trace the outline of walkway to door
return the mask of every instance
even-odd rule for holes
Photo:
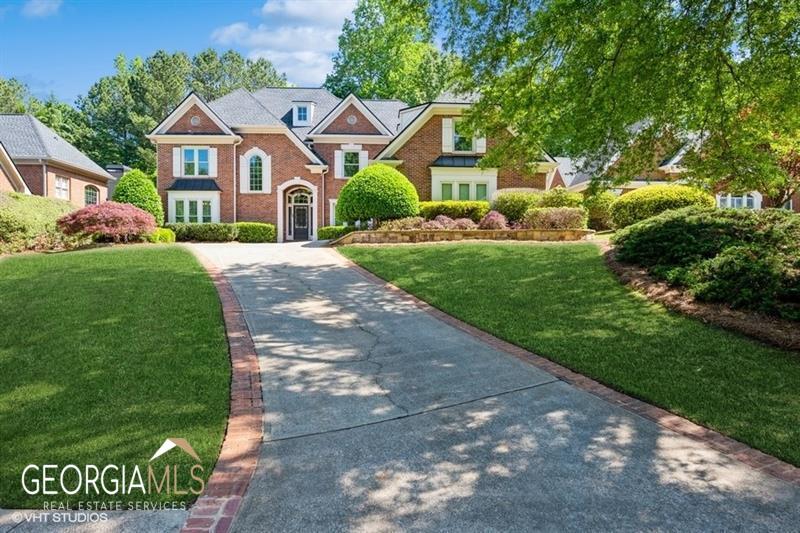
[[[332,251],[313,242],[271,245],[211,244],[191,245],[222,268],[239,297],[259,355],[265,405],[265,439],[258,468],[233,529],[241,531],[424,530],[482,531],[541,530],[794,530],[800,522],[800,490],[569,385],[438,320],[357,273]]]

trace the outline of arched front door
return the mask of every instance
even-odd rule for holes
[[[304,187],[298,187],[287,192],[286,202],[287,208],[286,218],[287,238],[289,240],[300,241],[309,240],[310,236],[310,229],[313,218],[313,202],[312,193]]]

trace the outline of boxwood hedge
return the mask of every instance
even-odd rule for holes
[[[618,228],[622,228],[671,209],[676,209],[689,206],[710,207],[715,207],[715,200],[713,196],[697,188],[681,185],[649,185],[620,196],[612,203],[610,212],[613,223]]]

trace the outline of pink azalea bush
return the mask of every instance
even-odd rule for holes
[[[61,217],[57,222],[58,228],[66,235],[73,235],[92,236],[97,239],[118,242],[125,242],[141,240],[156,230],[156,221],[152,214],[132,205],[109,201],[100,204],[88,206]]]
[[[461,230],[473,230],[478,228],[478,224],[477,224],[472,220],[468,218],[460,218],[453,220],[452,229]]]
[[[508,228],[508,223],[506,217],[497,211],[491,211],[483,217],[478,225],[478,229],[493,230],[504,230]]]

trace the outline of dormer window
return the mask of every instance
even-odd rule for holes
[[[312,122],[313,116],[314,104],[311,102],[295,102],[293,105],[293,126],[310,126]]]

